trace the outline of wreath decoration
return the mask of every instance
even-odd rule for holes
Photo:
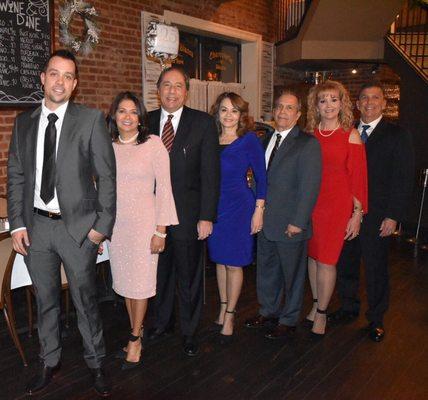
[[[59,20],[60,28],[60,42],[72,49],[77,54],[88,55],[99,41],[99,36],[100,30],[96,21],[98,14],[94,7],[90,4],[81,0],[75,0],[71,1],[66,1],[60,8],[60,16]],[[84,34],[80,37],[74,36],[69,30],[70,23],[75,15],[76,14],[81,17],[85,25]]]

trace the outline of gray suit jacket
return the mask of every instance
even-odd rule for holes
[[[114,153],[103,115],[100,111],[69,102],[64,118],[57,154],[56,169],[56,187],[62,218],[69,233],[77,243],[81,244],[92,228],[108,237],[111,235],[116,213],[116,170]],[[16,118],[9,150],[8,169],[8,215],[11,230],[21,227],[26,227],[31,239],[33,220],[36,160],[36,149],[38,128],[41,111],[41,106],[36,109],[24,112]]]
[[[267,239],[272,241],[293,242],[310,239],[312,233],[311,214],[319,193],[321,178],[321,151],[319,143],[316,138],[301,131],[297,125],[290,132],[279,148],[268,172],[268,184],[263,231]],[[284,233],[289,223],[302,229],[302,233],[290,238]],[[266,149],[272,134],[264,139],[264,144]]]

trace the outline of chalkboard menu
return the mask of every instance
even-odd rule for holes
[[[0,0],[0,106],[32,105],[40,102],[43,97],[40,80],[40,73],[51,51],[52,35],[52,20],[53,14],[52,10],[53,4],[52,0],[28,0],[22,1]]]

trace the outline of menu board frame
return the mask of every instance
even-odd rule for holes
[[[21,40],[18,24],[28,27],[33,27],[38,26],[36,18],[43,18],[44,29],[41,32],[45,35],[49,34],[49,39],[44,38],[40,38],[33,50],[41,49],[48,56],[53,51],[54,41],[54,0],[44,0],[48,8],[46,15],[42,15],[40,11],[37,15],[36,5],[39,5],[40,0],[32,4],[33,0],[19,1],[12,1],[0,0],[1,3],[10,3],[13,7],[6,11],[0,10],[0,20],[2,20],[7,24],[12,24],[12,28],[15,28],[17,37]],[[27,95],[19,97],[18,91],[22,92],[23,88],[21,84],[21,80],[22,76],[21,72],[17,72],[18,82],[12,86],[9,86],[5,91],[5,86],[0,83],[0,109],[33,107],[40,104],[43,94],[40,82],[40,90],[34,93],[34,89]],[[39,68],[38,73],[32,75],[39,81],[39,77],[45,62],[44,60],[38,60],[37,64]],[[21,65],[21,54],[17,52],[15,58],[14,68],[19,68]],[[25,12],[32,12],[32,15],[17,13],[17,11],[23,11],[22,3],[26,8]],[[15,24],[12,23],[11,14],[15,16]],[[3,15],[7,15],[7,19],[2,18]],[[0,67],[2,61],[0,59]],[[34,6],[32,10],[29,9]],[[9,63],[9,69],[11,64]]]

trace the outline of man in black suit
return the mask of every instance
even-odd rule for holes
[[[165,335],[173,331],[174,319],[174,301],[176,282],[178,285],[178,294],[181,331],[183,335],[183,350],[189,357],[198,353],[198,345],[195,339],[195,333],[200,317],[203,299],[202,288],[203,266],[201,261],[202,249],[202,241],[211,234],[213,222],[216,216],[219,193],[219,143],[218,136],[213,118],[206,113],[184,106],[189,88],[189,78],[182,68],[172,66],[161,73],[157,85],[162,108],[149,112],[149,126],[152,133],[160,136],[170,154],[171,176],[172,187],[179,221],[179,225],[167,227],[166,249],[159,257],[157,276],[157,294],[154,301],[155,311],[155,323],[148,336],[151,340]]]
[[[368,212],[362,223],[359,237],[351,241],[346,241],[337,266],[338,276],[338,291],[342,307],[328,317],[331,322],[346,322],[355,319],[359,313],[360,304],[358,293],[361,256],[365,264],[368,307],[366,315],[369,322],[369,337],[376,342],[380,342],[384,336],[383,317],[388,307],[389,299],[388,253],[392,233],[396,230],[397,222],[403,218],[413,188],[414,170],[414,153],[410,135],[398,126],[386,121],[382,115],[386,105],[383,89],[378,83],[370,82],[362,86],[357,104],[362,117],[357,127],[366,146],[368,169]]]
[[[301,104],[296,94],[290,91],[285,91],[276,99],[273,113],[276,127],[274,134],[267,135],[264,142],[268,184],[263,229],[258,235],[257,244],[257,295],[260,306],[259,314],[245,322],[247,328],[258,328],[266,325],[273,328],[264,335],[269,339],[280,339],[294,333],[299,319],[302,304],[307,264],[307,241],[312,235],[311,215],[317,199],[321,180],[321,152],[319,143],[316,138],[301,131],[296,124],[301,114]]]
[[[99,243],[111,235],[116,213],[116,173],[114,153],[103,115],[100,111],[75,104],[69,100],[77,84],[77,65],[73,54],[66,50],[59,50],[51,55],[41,76],[44,93],[42,104],[34,110],[27,111],[19,115],[16,119],[9,151],[8,168],[8,212],[14,249],[24,255],[34,288],[37,302],[40,357],[43,364],[42,370],[27,387],[27,392],[32,395],[47,386],[59,365],[61,352],[60,333],[60,265],[64,265],[71,294],[76,310],[79,329],[82,334],[85,360],[95,379],[94,387],[99,394],[108,396],[110,388],[101,368],[105,352],[102,325],[97,306],[95,276],[95,265]]]

